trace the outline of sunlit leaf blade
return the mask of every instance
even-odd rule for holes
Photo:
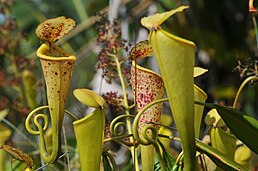
[[[158,63],[165,86],[169,100],[172,110],[175,123],[179,132],[183,148],[185,155],[184,159],[186,164],[185,167],[186,170],[193,170],[195,167],[195,150],[194,115],[194,105],[193,70],[194,64],[195,44],[192,42],[175,36],[161,29],[155,31],[151,31],[149,38],[156,58]]]
[[[141,20],[141,24],[145,27],[149,29],[156,29],[166,20],[171,16],[175,14],[175,13],[182,12],[183,10],[188,8],[190,6],[181,6],[177,8],[169,11],[167,12],[154,14],[154,15],[146,17],[143,17]]]
[[[247,171],[249,170],[243,167],[237,163],[231,160],[221,152],[214,148],[199,141],[196,141],[196,146],[198,151],[205,154],[217,165],[221,168],[227,171]]]
[[[252,150],[256,153],[258,154],[258,148],[257,144],[258,136],[258,121],[254,118],[238,110],[232,108],[210,103],[201,103],[197,102],[197,103],[205,106],[211,108],[216,108],[218,112],[226,124],[237,138],[238,138],[244,143]]]
[[[46,42],[52,42],[52,43],[57,41],[62,37],[70,32],[75,26],[75,21],[72,19],[62,16],[60,17],[54,18],[46,20],[39,24],[37,28],[36,29],[36,35],[41,41]]]
[[[88,89],[75,89],[73,92],[74,95],[76,99],[82,103],[83,104],[87,106],[89,106],[95,108],[104,107],[106,105],[105,101],[101,96],[94,92]]]
[[[161,169],[160,163],[157,159],[154,165],[154,171],[160,171]]]
[[[73,122],[75,135],[76,137],[79,154],[80,158],[81,168],[82,171],[95,171],[100,170],[100,165],[102,152],[102,148],[104,136],[105,118],[105,110],[100,108],[96,108],[94,112],[81,119],[77,120]]]
[[[145,57],[152,56],[153,56],[153,51],[151,46],[148,41],[149,40],[143,40],[145,41],[141,41],[138,43],[131,49],[130,53],[129,53],[132,58],[132,59],[137,60]]]
[[[181,167],[178,165],[174,165],[171,171],[181,171]]]

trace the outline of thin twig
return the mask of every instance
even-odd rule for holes
[[[50,164],[46,164],[36,169],[35,171],[38,171],[48,166]],[[60,156],[59,157],[58,159],[60,159],[69,153],[69,151],[66,152]]]

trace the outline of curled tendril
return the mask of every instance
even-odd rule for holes
[[[56,124],[52,123],[53,124],[52,127],[53,130],[52,135],[52,150],[50,154],[48,152],[46,148],[46,143],[44,133],[47,130],[48,126],[49,123],[48,118],[45,114],[36,114],[40,111],[47,108],[49,109],[49,106],[42,106],[33,110],[27,117],[25,122],[25,126],[28,132],[33,135],[39,135],[40,137],[40,151],[42,159],[47,163],[51,163],[55,162],[58,158],[58,154],[60,150],[59,141],[59,135],[60,135],[57,130]],[[32,130],[30,122],[33,121],[32,123],[36,126],[38,130]],[[43,124],[39,121],[43,119]]]
[[[157,136],[158,138],[158,133],[157,128],[153,127],[155,126],[146,125],[143,130],[142,133],[143,138],[149,142],[149,144],[156,144]],[[151,136],[147,134],[147,130],[148,132],[150,129],[152,133]]]
[[[42,114],[36,114],[40,111],[44,109],[49,108],[48,106],[42,106],[40,107],[39,107],[30,112],[30,113],[27,117],[26,119],[25,126],[28,132],[33,135],[39,135],[41,130],[45,131],[48,127],[49,122],[48,121],[48,117],[46,115]],[[33,121],[32,123],[34,123],[36,126],[38,130],[33,130],[31,127],[31,126],[30,122]],[[43,119],[43,123],[44,125],[42,126],[39,121],[41,119]],[[31,119],[33,118],[33,120]],[[33,117],[34,116],[34,119]]]
[[[116,135],[114,136],[118,136],[120,137],[125,136],[127,131],[126,132],[127,126],[126,128],[126,123],[122,122],[118,122],[120,119],[128,117],[136,117],[132,115],[123,114],[125,115],[121,115],[117,117],[111,122],[110,126],[110,130],[111,134]]]
[[[136,116],[124,114],[117,117],[111,122],[110,126],[110,130],[111,134],[115,136],[116,137],[109,138],[111,139],[106,139],[106,142],[120,139],[119,142],[120,142],[127,146],[138,146],[138,143],[134,141],[132,142],[130,142],[122,139],[125,138],[131,137],[134,135],[130,134],[126,134],[127,132],[127,128],[126,123],[122,122],[118,122],[120,119],[125,118],[131,117],[135,117]]]
[[[33,135],[39,135],[40,133],[39,129],[40,130],[41,129],[45,132],[48,127],[49,123],[48,121],[48,117],[44,114],[36,114],[39,111],[46,109],[49,109],[49,106],[42,106],[40,107],[39,107],[30,112],[30,113],[27,117],[26,121],[25,126],[28,132]],[[75,115],[70,112],[66,110],[65,111],[66,113],[73,118],[73,119],[78,120],[78,119]],[[30,123],[31,121],[35,124],[38,129],[37,131],[33,130],[31,127]],[[44,126],[43,127],[43,129],[41,124],[39,121],[40,119],[43,119]],[[34,119],[32,120],[32,119],[34,115],[35,115]]]
[[[114,128],[114,132],[116,136],[122,136],[126,134],[126,124],[123,122],[119,122],[115,124]],[[121,132],[119,129],[120,128],[121,129],[122,128]]]
[[[239,88],[235,97],[233,105],[233,108],[237,108],[236,107],[240,94],[242,91],[244,87],[248,82],[253,81],[258,81],[258,77],[255,75],[256,76],[251,76],[245,79]]]
[[[153,144],[154,146],[157,142],[157,140],[158,132],[156,128],[152,126],[148,125],[146,125],[143,129],[141,138],[139,135],[138,130],[137,131],[139,121],[142,114],[150,107],[158,103],[162,103],[163,102],[168,101],[168,98],[165,98],[163,99],[156,100],[150,103],[143,108],[142,109],[136,116],[133,123],[133,133],[134,137],[140,144],[147,145]],[[151,130],[152,132],[152,136],[150,137],[147,133],[148,130]]]

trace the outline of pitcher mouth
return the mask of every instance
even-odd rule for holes
[[[136,64],[136,62],[134,61],[132,61],[132,67],[136,67],[138,69],[151,74],[154,75],[155,75],[160,78],[162,78],[161,75],[151,70],[140,66],[141,65]]]
[[[75,61],[76,59],[76,57],[66,52],[62,49],[53,43],[45,42],[38,48],[37,52],[37,56],[41,59],[49,60],[60,61],[64,60],[69,61]]]
[[[194,88],[198,90],[199,93],[200,91],[200,93],[204,99],[207,99],[208,97],[206,93],[200,88],[194,84]]]

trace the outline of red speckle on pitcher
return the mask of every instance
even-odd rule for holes
[[[164,95],[164,84],[161,77],[158,75],[151,72],[146,69],[137,68],[135,74],[135,66],[132,66],[131,71],[131,75],[132,85],[135,97],[135,101],[137,105],[138,112],[147,105],[152,102],[159,99],[162,99]],[[162,110],[162,103],[158,103],[158,104],[152,106],[144,112],[140,118],[139,123],[139,128],[138,130],[141,135],[142,130],[146,124],[148,124],[152,122],[154,123],[158,123],[160,119]],[[158,128],[158,126],[154,124],[150,124],[153,126],[157,128]]]

